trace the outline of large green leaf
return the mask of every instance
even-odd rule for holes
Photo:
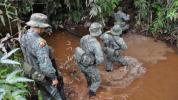
[[[23,71],[21,70],[17,70],[15,71],[14,71],[8,75],[6,79],[6,83],[13,84],[15,84],[21,82],[32,82],[34,81],[25,77],[21,77],[16,75],[18,73]]]
[[[3,15],[0,15],[0,18],[3,25],[4,27],[6,25],[5,22]]]
[[[0,18],[1,22],[3,25],[4,27],[5,25],[5,20],[4,19],[3,12],[4,11],[0,10]]]

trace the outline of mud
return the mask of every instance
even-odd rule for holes
[[[177,75],[176,71],[178,70],[178,61],[177,63],[178,58],[174,50],[169,47],[164,43],[160,41],[155,42],[154,39],[134,34],[128,34],[123,37],[127,42],[129,49],[123,54],[133,61],[133,63],[138,65],[138,67],[132,67],[126,68],[116,64],[113,72],[109,73],[104,71],[104,63],[99,68],[102,79],[102,83],[97,93],[97,96],[93,100],[178,100],[178,82]],[[77,73],[77,78],[72,76],[71,69],[77,69],[76,65],[71,61],[67,68],[62,65],[71,59],[75,47],[79,46],[79,42],[80,38],[74,36],[67,33],[62,32],[58,32],[53,34],[52,36],[47,38],[48,44],[55,49],[54,53],[57,59],[58,64],[64,76],[64,81],[66,85],[68,91],[72,92],[69,99],[72,100],[88,100],[87,88],[87,84],[85,79],[82,73]],[[145,71],[147,73],[144,75]]]

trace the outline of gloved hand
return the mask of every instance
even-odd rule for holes
[[[115,57],[116,56],[119,56],[121,51],[118,49],[117,48],[114,52]]]
[[[55,79],[53,81],[52,79],[52,84],[55,88],[56,86],[57,88],[58,82],[59,84],[58,79]]]
[[[35,71],[32,75],[32,79],[36,81],[44,81],[45,77],[45,76],[37,71]]]

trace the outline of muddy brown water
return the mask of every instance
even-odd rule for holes
[[[139,35],[128,33],[128,34],[124,36],[124,38],[127,43],[129,48],[128,49],[124,54],[124,55],[133,57],[139,60],[139,61],[143,63],[143,64],[146,69],[146,74],[136,79],[128,86],[124,88],[103,88],[104,82],[102,82],[101,86],[98,91],[97,94],[96,98],[92,99],[93,100],[178,100],[178,72],[177,74],[178,68],[178,56],[173,49],[169,47],[164,43],[160,41],[155,42],[152,38],[147,37]],[[69,34],[64,32],[58,32],[47,38],[48,44],[54,48],[54,53],[56,57],[58,64],[63,64],[73,54],[75,47],[79,46],[79,42],[80,38]],[[72,89],[75,94],[73,94],[72,100],[88,100],[87,90],[87,86],[86,81],[84,77],[81,73],[79,75],[81,79],[78,81],[71,77],[71,75],[65,72],[63,72],[65,84],[67,84]],[[104,71],[104,66],[102,65],[99,67],[101,72]],[[115,70],[118,70],[119,66],[115,66]],[[72,67],[76,67],[75,63]],[[106,78],[108,77],[106,76],[101,76]],[[116,75],[118,74],[116,73],[112,73]]]

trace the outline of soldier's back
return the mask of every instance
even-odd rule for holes
[[[86,52],[92,52],[93,50],[96,46],[100,46],[99,43],[96,38],[93,37],[89,35],[86,35],[82,37],[80,41],[80,47]]]

